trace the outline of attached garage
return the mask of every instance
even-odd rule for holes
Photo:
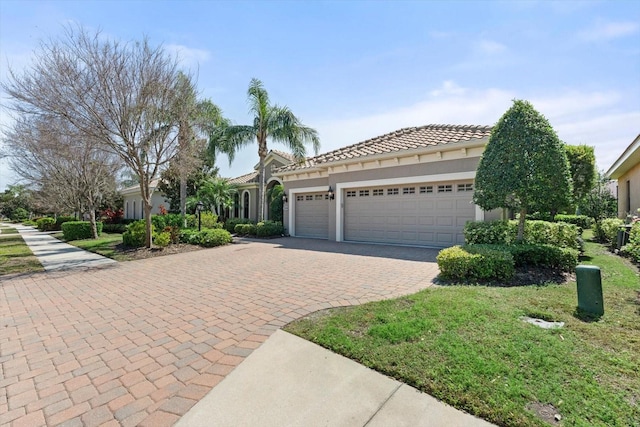
[[[472,182],[440,182],[432,183],[357,188],[344,190],[344,240],[351,241],[433,246],[441,247],[464,243],[463,228],[466,222],[475,219],[475,207],[472,203],[473,186]]]
[[[299,237],[306,237],[328,239],[328,219],[329,199],[326,192],[314,192],[312,193],[300,193],[295,195],[295,235]]]

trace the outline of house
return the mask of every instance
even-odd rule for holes
[[[640,207],[640,133],[607,171],[606,174],[611,180],[617,180],[618,212],[618,217],[625,218],[628,213],[635,214]]]
[[[236,187],[238,191],[235,197],[236,198],[232,208],[228,211],[228,217],[233,218],[238,218],[249,219],[256,221],[258,217],[259,193],[258,195],[259,183],[259,163],[254,166],[254,171],[250,173],[231,179],[228,182]],[[295,160],[293,155],[276,150],[270,150],[265,158],[265,191],[268,195],[268,191],[276,185],[282,185],[284,181],[279,177],[274,175],[274,171],[280,169],[281,167],[293,164]],[[269,219],[270,214],[268,203],[265,196],[265,219]]]
[[[271,174],[283,183],[287,201],[284,208],[284,221],[290,235],[334,240],[443,247],[464,243],[463,227],[467,221],[501,219],[502,210],[484,212],[472,202],[476,170],[490,135],[491,126],[450,125],[429,125],[406,128],[307,159],[304,163],[289,163]]]
[[[144,219],[144,207],[139,185],[134,185],[121,190],[120,192],[124,200],[123,207],[125,219]],[[152,207],[151,214],[159,214],[162,207],[168,210],[170,205],[169,201],[165,199],[163,194],[156,190],[159,183],[158,179],[150,181],[150,189],[153,191],[151,201]]]

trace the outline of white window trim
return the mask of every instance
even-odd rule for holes
[[[321,192],[328,192],[329,185],[321,186],[289,189],[287,196],[289,203],[288,217],[289,235],[294,237],[296,236],[295,223],[295,196],[300,193]]]
[[[336,212],[336,241],[340,242],[344,241],[344,220],[343,216],[344,206],[343,190],[358,187],[389,186],[393,185],[414,184],[428,183],[442,181],[468,180],[475,179],[476,171],[454,173],[418,176],[413,176],[385,179],[337,183],[335,192]],[[484,218],[484,212],[476,205],[476,220],[481,220],[480,217]],[[318,192],[323,190],[314,190]]]

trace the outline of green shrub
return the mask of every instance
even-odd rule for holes
[[[640,220],[633,223],[630,233],[629,241],[626,245],[622,247],[620,253],[630,258],[636,262],[640,264]]]
[[[280,236],[284,234],[285,230],[281,223],[272,221],[263,221],[256,224],[256,235],[259,237]]]
[[[557,214],[554,218],[554,222],[562,222],[566,223],[573,224],[584,230],[591,228],[593,222],[591,218],[585,215],[573,215]]]
[[[191,244],[195,244],[197,243],[192,243],[193,237],[195,235],[199,232],[198,231],[193,229],[182,229],[180,230],[179,231],[179,242],[182,243]]]
[[[257,232],[257,227],[255,224],[249,223],[245,223],[247,224],[237,224],[239,225],[236,227],[240,227],[240,234],[245,236],[249,235],[250,236],[256,236]]]
[[[163,230],[167,227],[174,227],[183,228],[183,219],[182,215],[178,214],[167,214],[163,215],[152,215],[151,219],[155,229],[158,230]]]
[[[155,234],[153,241],[154,244],[160,247],[164,247],[168,246],[171,242],[171,233],[162,231],[164,232]]]
[[[56,218],[55,229],[55,230],[59,230],[63,229],[61,227],[63,223],[73,221],[77,221],[77,219],[73,216],[59,216]]]
[[[130,247],[141,247],[145,246],[146,228],[145,220],[138,220],[134,222],[127,225],[126,230],[123,234],[123,245]],[[153,234],[154,228],[152,223],[152,232]]]
[[[547,267],[552,269],[570,272],[574,270],[578,262],[579,251],[571,248],[563,248],[547,244],[514,244],[512,245],[476,245],[475,247],[481,246],[490,249],[505,251],[509,252],[512,256],[516,267],[531,266]]]
[[[223,229],[206,229],[199,232],[194,233],[190,238],[190,243],[195,244],[206,247],[212,247],[219,246],[231,243],[232,239],[231,234],[227,231]]]
[[[103,226],[103,232],[108,233],[124,233],[126,230],[126,226],[125,224],[117,223],[105,223]]]
[[[611,248],[615,247],[617,243],[617,237],[618,231],[623,224],[624,226],[624,222],[622,219],[614,218],[607,218],[595,224],[594,231],[594,236],[596,240],[607,245]]]
[[[92,235],[91,224],[89,221],[67,221],[62,224],[62,230],[64,239],[68,241],[74,240],[89,239],[93,237]],[[98,237],[102,233],[103,223],[97,220],[96,225]]]
[[[469,245],[472,244],[510,244],[515,238],[512,232],[509,221],[498,220],[485,222],[479,221],[471,221],[466,223],[464,229],[465,242]]]
[[[9,216],[10,220],[21,222],[28,219],[29,217],[29,213],[26,209],[19,207],[18,206]]]
[[[36,221],[37,228],[41,231],[50,231],[54,229],[55,227],[56,221],[54,218],[48,217],[43,217],[45,218],[41,218]]]
[[[37,226],[37,222],[32,220],[24,220],[26,221],[22,221],[22,224],[26,226],[38,227]]]
[[[224,227],[225,229],[231,233],[238,232],[236,229],[236,226],[242,224],[254,224],[252,223],[254,222],[249,219],[239,218],[230,218],[225,222]]]
[[[441,250],[437,256],[437,260],[442,276],[447,279],[466,281],[485,280],[510,280],[514,274],[514,261],[512,255],[508,252],[480,246],[474,246],[471,245],[463,247],[457,246]]]
[[[534,244],[551,244],[555,246],[571,248],[580,250],[579,231],[577,225],[560,222],[554,223],[545,221],[529,220],[525,222],[524,241],[521,243]],[[500,221],[478,222],[469,222],[465,225],[464,232],[466,244],[504,244],[508,245],[516,242],[518,223],[517,221]]]
[[[181,228],[177,226],[166,226],[163,231],[169,234],[171,243],[175,244],[180,242],[180,232]]]

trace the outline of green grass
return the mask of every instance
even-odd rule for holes
[[[130,256],[118,249],[118,245],[122,246],[122,234],[118,233],[104,233],[97,239],[89,239],[66,241],[64,242],[91,252],[99,254],[117,261],[128,261],[132,259]],[[54,237],[64,241],[62,232],[53,234]]]
[[[8,227],[0,227],[0,275],[5,275],[9,274],[37,272],[44,271],[44,269],[36,257],[32,253],[16,229]]]
[[[577,299],[576,284],[505,288],[476,286],[451,286],[430,288],[407,297],[355,307],[332,310],[325,315],[315,315],[288,325],[285,329],[424,391],[458,408],[502,426],[541,426],[546,424],[526,408],[531,403],[553,404],[562,416],[562,425],[589,426],[640,426],[640,282],[637,270],[623,259],[609,253],[599,244],[586,242],[586,263],[601,267],[606,314],[597,321],[584,322],[576,311]],[[565,327],[558,330],[545,330],[523,322],[519,318],[526,315],[566,322]]]

